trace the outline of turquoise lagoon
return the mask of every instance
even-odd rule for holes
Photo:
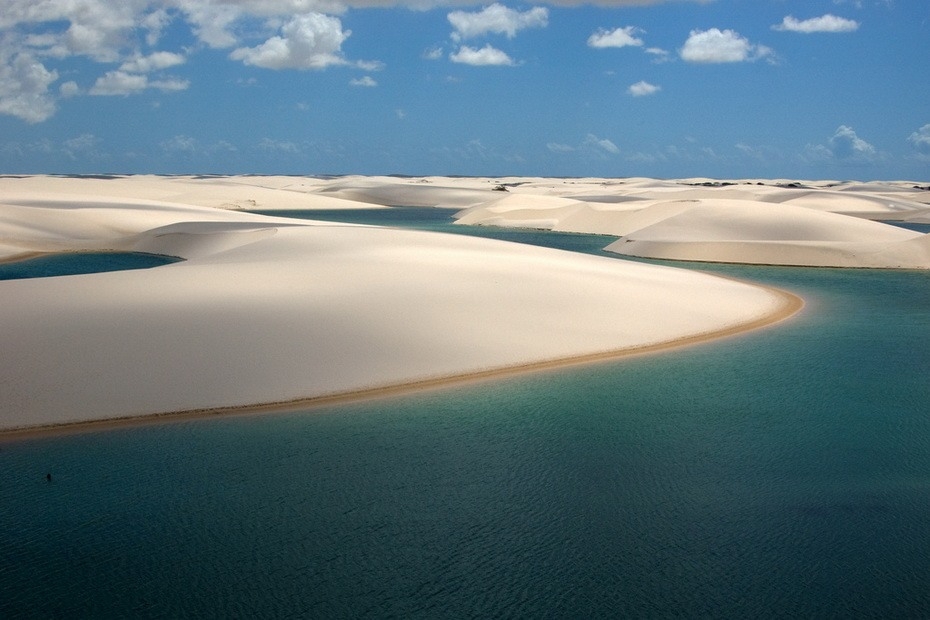
[[[150,268],[180,261],[179,258],[153,254],[133,252],[63,252],[40,255],[36,257],[12,262],[0,263],[0,280],[5,280],[72,275]]]
[[[930,274],[917,272],[685,265],[786,288],[809,302],[800,315],[787,323],[739,337],[658,354],[450,387],[422,393],[297,412],[200,419],[0,443],[0,617],[302,617],[317,618],[554,617],[930,617]],[[609,238],[486,229],[460,231],[596,252]],[[447,230],[448,219],[412,210],[381,217],[408,217],[407,226]]]

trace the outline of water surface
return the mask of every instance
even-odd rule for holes
[[[154,254],[131,252],[63,252],[43,255],[13,262],[0,262],[0,280],[61,276],[150,268],[180,261],[180,258]]]
[[[660,354],[487,381],[400,397],[290,413],[213,418],[3,443],[0,455],[0,617],[586,617],[929,617],[930,602],[930,275],[920,272],[687,265],[778,286],[803,295],[809,304],[796,319],[747,335]],[[585,235],[526,234],[548,237],[555,246],[586,244]],[[470,231],[474,234],[521,234],[515,231]]]

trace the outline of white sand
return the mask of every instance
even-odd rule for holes
[[[709,180],[657,181],[639,180],[580,184],[565,182],[560,189],[517,186],[506,195],[473,205],[456,215],[459,223],[532,228],[622,236],[607,250],[631,256],[692,261],[839,267],[930,269],[930,236],[878,221],[930,222],[929,191],[914,188],[915,183],[863,183],[803,182],[801,187],[785,187],[789,182],[755,181],[712,187],[702,185]]]
[[[250,177],[204,179],[147,176],[114,179],[0,178],[0,258],[69,249],[133,250],[182,256],[186,261],[152,269],[0,282],[0,430],[206,409],[231,408],[311,398],[673,342],[756,325],[784,314],[791,301],[776,292],[699,273],[462,236],[274,218],[233,211],[255,199],[261,209],[298,203],[323,208],[357,208],[358,204],[330,193],[348,194],[345,180]],[[407,186],[414,198],[441,180],[361,179],[367,193],[404,199]],[[495,197],[486,180],[443,179],[453,190],[435,190],[436,202],[458,202],[476,192]]]

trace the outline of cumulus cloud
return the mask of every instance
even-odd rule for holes
[[[187,28],[200,46],[231,51],[230,58],[250,65],[272,69],[320,69],[333,65],[354,65],[367,72],[378,70],[380,63],[347,62],[340,47],[349,35],[336,16],[352,9],[399,7],[421,10],[454,4],[482,6],[481,0],[264,0],[45,0],[3,0],[0,20],[0,112],[31,123],[42,122],[56,112],[56,97],[68,98],[83,94],[132,94],[155,88],[166,92],[187,89],[187,81],[156,74],[186,62],[186,54],[157,49],[166,31]],[[472,12],[459,10],[449,14],[454,36],[463,39],[492,33],[512,37],[524,29],[546,27],[550,11],[540,6],[521,11],[497,3]],[[59,77],[54,63],[77,56],[106,65],[106,73],[89,88],[78,87],[79,81],[69,80],[53,93],[49,88]],[[480,48],[462,47],[451,56],[459,62],[478,64],[517,64],[504,53],[491,47]],[[592,0],[600,6],[617,7],[658,4],[672,0]],[[588,0],[550,0],[548,6],[576,6]],[[703,2],[713,0],[673,0]]]
[[[454,29],[453,40],[462,40],[482,36],[488,34],[500,34],[511,38],[515,37],[518,31],[529,28],[542,28],[548,26],[548,9],[541,7],[535,7],[522,12],[506,7],[497,2],[477,12],[454,11],[448,14],[447,18]]]
[[[62,150],[70,159],[77,159],[79,155],[85,155],[94,152],[97,145],[101,140],[89,132],[73,138],[64,141]]]
[[[184,135],[177,135],[161,143],[162,149],[169,152],[173,152],[192,153],[198,150],[198,143],[196,139],[192,137]]]
[[[628,91],[632,96],[637,97],[652,95],[661,90],[661,86],[654,85],[645,81],[640,81],[630,86]]]
[[[773,25],[772,29],[779,31],[795,32],[807,34],[812,33],[839,33],[854,32],[859,28],[860,24],[856,21],[840,17],[830,14],[804,20],[799,20],[792,16],[786,16],[781,24]]]
[[[282,27],[280,36],[275,36],[255,47],[242,47],[235,50],[230,54],[230,58],[241,61],[245,64],[270,69],[322,69],[332,65],[347,64],[341,53],[341,45],[352,32],[342,30],[342,23],[338,18],[317,13],[310,13],[294,17]]]
[[[189,81],[173,78],[158,80],[149,80],[148,76],[143,74],[135,74],[120,70],[107,72],[104,76],[97,79],[94,85],[89,91],[89,95],[100,96],[111,96],[136,94],[150,88],[166,92],[186,90],[189,86]]]
[[[182,91],[188,89],[190,85],[190,81],[176,78],[166,78],[168,79],[152,80],[149,81],[149,87],[164,92],[173,92]]]
[[[349,0],[344,4],[351,8],[365,8],[391,6],[404,7],[412,9],[423,10],[452,4],[465,5],[473,5],[484,4],[486,0],[457,0],[453,3],[449,0]],[[583,5],[591,5],[608,8],[638,7],[679,2],[691,2],[701,4],[706,4],[715,0],[547,0],[546,5],[562,7],[577,7]]]
[[[38,123],[46,120],[55,113],[56,107],[53,99],[49,92],[49,86],[59,78],[56,71],[50,71],[30,54],[21,53],[9,58],[0,50],[0,114],[11,115],[29,123]]]
[[[386,65],[380,61],[357,61],[353,63],[355,67],[364,71],[380,71],[384,69]]]
[[[609,139],[599,137],[594,134],[588,133],[578,146],[561,143],[551,142],[546,145],[549,151],[557,154],[580,153],[601,158],[605,158],[611,155],[618,155],[621,149]]]
[[[842,124],[827,141],[828,144],[808,145],[802,157],[808,161],[831,163],[840,163],[848,165],[866,164],[883,160],[887,156],[880,152],[871,144],[859,137],[853,128]]]
[[[640,46],[644,45],[644,41],[636,36],[636,35],[644,31],[633,26],[619,27],[612,30],[601,29],[591,35],[587,41],[588,47],[599,48],[620,48],[630,46]]]
[[[680,52],[681,58],[687,62],[704,64],[746,62],[773,56],[773,52],[770,48],[760,45],[753,45],[748,39],[729,29],[721,31],[715,27],[705,31],[697,30],[692,30]]]
[[[164,69],[186,63],[186,58],[180,54],[164,51],[159,51],[146,56],[137,54],[122,64],[119,69],[124,72],[139,73],[147,73]]]
[[[300,146],[290,141],[274,140],[270,138],[264,138],[258,143],[258,147],[261,151],[296,155],[301,152]]]
[[[619,154],[621,149],[608,139],[604,138],[599,138],[593,134],[588,134],[585,139],[583,146],[588,147],[601,152],[609,154]]]
[[[444,50],[442,46],[436,46],[429,48],[423,52],[422,57],[427,60],[438,60],[442,58],[444,54]]]
[[[551,142],[546,144],[549,151],[556,153],[568,153],[576,151],[576,147],[560,143],[553,143]]]
[[[516,62],[504,52],[495,48],[487,43],[483,48],[478,49],[467,46],[463,46],[456,52],[450,54],[450,60],[456,63],[465,64],[475,66],[514,66]]]
[[[849,126],[841,125],[829,140],[829,144],[831,152],[837,159],[846,160],[871,160],[876,158],[877,154],[875,147],[859,137],[853,129]]]
[[[363,77],[355,79],[350,80],[350,85],[360,87],[373,87],[377,86],[377,82],[369,76],[363,76]]]
[[[921,157],[930,158],[930,124],[926,124],[916,131],[910,134],[908,141],[918,153]]]
[[[127,95],[140,92],[144,90],[148,87],[148,80],[145,75],[133,74],[118,70],[108,72],[97,80],[93,87],[89,91],[91,95]]]
[[[650,47],[645,50],[646,53],[653,56],[653,62],[657,64],[666,62],[670,60],[670,54],[668,51],[661,48],[654,47]]]
[[[77,83],[73,81],[69,81],[60,85],[59,92],[62,98],[69,98],[77,96],[81,93],[81,90]]]

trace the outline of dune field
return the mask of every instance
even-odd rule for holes
[[[930,236],[885,222],[930,223],[930,190],[911,182],[889,183],[754,181],[715,182],[704,179],[676,181],[632,180],[585,184],[579,191],[550,191],[539,201],[531,184],[516,184],[501,198],[472,206],[458,215],[458,223],[505,226],[614,235],[622,238],[605,249],[620,254],[648,258],[713,262],[830,267],[930,269]]]
[[[801,302],[789,294],[693,271],[456,235],[257,215],[245,211],[426,206],[447,209],[461,223],[600,233],[620,237],[608,249],[619,254],[684,260],[930,269],[928,236],[876,220],[930,221],[930,192],[906,183],[794,183],[756,180],[724,185],[706,180],[482,178],[310,177],[9,176],[0,178],[0,260],[13,261],[38,254],[80,251],[132,251],[178,256],[181,262],[144,270],[0,281],[0,431],[184,412],[218,412],[278,403],[298,402],[518,368],[600,357],[718,336],[773,323],[797,311]]]

